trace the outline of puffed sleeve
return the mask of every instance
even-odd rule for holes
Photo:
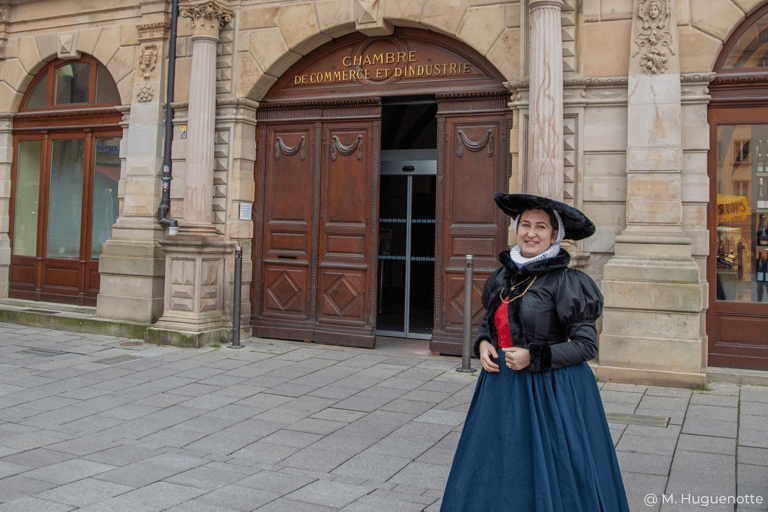
[[[499,278],[503,268],[499,268],[486,280],[483,293],[480,300],[487,311],[492,299],[498,291],[498,286],[497,281],[502,278]],[[486,340],[493,343],[487,320],[488,316],[486,312],[482,323],[478,330],[478,333],[473,344],[473,353],[475,357],[479,357],[479,346],[482,341]]]
[[[531,371],[535,372],[561,368],[582,363],[596,357],[598,348],[595,322],[602,315],[603,298],[596,284],[589,276],[578,270],[566,269],[562,275],[555,294],[556,308],[558,320],[564,328],[568,338],[568,342],[553,344],[535,344],[529,348],[531,355]]]

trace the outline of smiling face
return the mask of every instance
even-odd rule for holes
[[[553,228],[549,214],[543,210],[527,210],[521,214],[517,230],[518,243],[521,255],[527,258],[531,258],[540,254],[546,250],[554,243],[557,238],[557,230]]]

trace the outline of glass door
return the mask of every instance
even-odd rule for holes
[[[422,339],[431,339],[434,317],[434,302],[436,199],[436,163],[434,150],[393,150],[382,152],[379,231],[379,269],[377,294],[377,335]]]

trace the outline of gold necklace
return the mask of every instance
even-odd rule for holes
[[[521,294],[511,299],[510,298],[504,299],[503,296],[504,286],[500,292],[500,298],[503,303],[507,304],[516,300],[523,296],[533,284],[538,276],[534,276],[530,282],[525,289]],[[515,285],[510,288],[510,297],[514,289],[518,287],[530,279],[532,278],[530,277]]]

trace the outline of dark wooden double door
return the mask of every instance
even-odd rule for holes
[[[291,108],[267,105],[260,111],[257,129],[257,199],[253,257],[252,320],[257,336],[374,348],[376,339],[377,291],[379,256],[380,167],[382,131],[381,102],[368,100],[355,105]],[[511,123],[503,94],[492,100],[468,98],[463,101],[438,101],[437,121],[436,231],[434,285],[434,323],[430,348],[441,353],[460,354],[463,328],[465,254],[474,255],[473,318],[476,325],[482,320],[483,310],[480,299],[485,279],[497,266],[497,255],[506,245],[506,219],[492,201],[494,193],[507,190],[509,174],[508,134]]]

